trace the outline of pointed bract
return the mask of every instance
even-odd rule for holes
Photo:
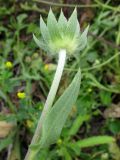
[[[43,41],[42,40],[38,40],[34,34],[33,33],[33,38],[37,45],[42,49],[46,51],[48,51],[47,48],[47,47]]]
[[[89,24],[81,35],[79,39],[79,45],[78,49],[80,50],[84,49],[87,43],[87,37],[89,26]]]
[[[40,17],[40,28],[42,36],[45,42],[49,42],[50,40],[50,35],[47,27],[45,23],[46,22],[44,22],[42,17]]]
[[[62,8],[61,11],[58,21],[58,25],[60,32],[61,35],[62,33],[62,37],[64,35],[66,30],[67,24],[67,20],[63,13]]]
[[[54,40],[58,37],[60,37],[59,28],[58,27],[58,23],[51,9],[50,10],[48,16],[47,22],[47,26],[52,40]]]
[[[69,36],[71,37],[69,38],[73,38],[76,31],[78,21],[77,18],[77,12],[76,8],[75,8],[71,16],[68,21],[67,25],[66,34]]]
[[[40,28],[43,41],[39,40],[34,36],[34,39],[36,43],[37,43],[39,47],[48,52],[52,55],[55,56],[61,49],[65,49],[68,55],[73,55],[73,53],[79,52],[86,46],[87,42],[87,36],[88,28],[89,28],[88,26],[82,34],[80,32],[80,28],[79,23],[77,19],[77,12],[76,7],[68,21],[67,20],[64,15],[62,9],[58,20],[58,22],[56,19],[52,11],[52,9],[50,9],[48,16],[47,23],[47,27],[46,25],[41,16],[40,19]],[[43,44],[44,42],[44,46]]]
[[[74,36],[75,37],[77,37],[80,33],[80,26],[78,21],[77,19],[77,23],[76,30]]]

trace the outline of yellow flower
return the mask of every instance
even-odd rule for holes
[[[44,68],[47,72],[49,69],[49,64],[45,64]]]
[[[26,96],[27,95],[23,92],[19,92],[18,91],[17,96],[19,99],[24,99]]]
[[[5,64],[6,68],[12,68],[13,67],[13,63],[11,61],[7,61]]]
[[[33,122],[31,120],[27,120],[26,122],[26,126],[29,128],[31,128],[33,126]]]
[[[44,70],[48,71],[52,71],[56,69],[56,65],[51,63],[47,64],[44,65]]]

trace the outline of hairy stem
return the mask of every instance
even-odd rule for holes
[[[53,81],[52,85],[49,92],[45,105],[40,118],[38,122],[38,124],[34,135],[30,145],[33,145],[38,143],[40,139],[42,129],[42,125],[44,120],[44,118],[49,109],[52,107],[56,94],[56,93],[58,89],[61,78],[63,71],[65,63],[66,57],[66,50],[62,49],[61,51],[60,49],[59,56],[58,65],[56,71]],[[25,160],[33,160],[35,153],[34,151],[33,151],[29,148],[25,158]]]

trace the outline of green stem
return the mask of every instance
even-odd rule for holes
[[[95,0],[95,1],[99,6],[100,7],[101,7],[115,11],[120,12],[120,6],[119,5],[116,7],[111,6],[106,4],[105,2],[105,4],[98,0]]]
[[[119,26],[116,39],[116,45],[119,46],[120,44],[120,24]],[[116,59],[116,66],[119,71],[119,64],[120,66],[119,61],[119,56],[117,56]],[[118,51],[117,47],[115,50],[115,53],[119,52]]]
[[[48,95],[45,105],[40,118],[38,122],[38,124],[34,135],[30,145],[33,145],[38,143],[41,135],[42,126],[45,116],[48,111],[52,106],[57,92],[61,78],[63,71],[65,63],[66,57],[66,50],[60,50],[59,55],[58,65],[56,71],[53,82]],[[34,151],[29,148],[25,158],[25,160],[33,160],[35,155],[35,151]]]
[[[54,6],[63,7],[72,7],[83,8],[94,7],[92,8],[96,7],[99,7],[99,5],[95,4],[86,4],[88,5],[82,4],[65,4],[52,2],[43,0],[33,0],[33,2],[43,3],[44,4],[52,6],[50,5]]]
[[[8,151],[8,155],[7,160],[21,160],[20,149],[20,145],[19,136],[19,132],[18,131],[20,130],[18,130],[15,136],[15,138],[13,144],[9,146]]]
[[[0,92],[0,97],[1,97],[5,100],[9,107],[10,111],[14,113],[15,111],[16,113],[16,108],[12,102],[11,101],[7,94],[5,94],[1,89]]]
[[[111,62],[111,61],[120,55],[120,52],[117,53],[104,62],[100,64],[96,65],[92,67],[87,68],[83,68],[82,72],[83,71],[88,71],[98,68],[100,68]]]

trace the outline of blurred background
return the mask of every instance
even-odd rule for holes
[[[58,142],[50,148],[40,152],[39,159],[43,160],[120,160],[120,0],[54,0],[50,1],[44,0],[0,0],[0,160],[23,160],[37,124],[37,122],[42,110],[51,84],[53,79],[56,67],[57,61],[55,58],[51,58],[36,45],[32,37],[33,33],[38,37],[40,36],[39,23],[40,14],[46,22],[46,20],[50,6],[52,8],[55,15],[58,19],[62,7],[65,16],[69,18],[75,7],[77,7],[79,24],[80,24],[81,32],[89,23],[90,27],[88,37],[88,45],[78,56],[68,59],[57,95],[56,99],[60,96],[71,81],[80,66],[82,73],[82,80],[80,92],[78,99],[71,112]],[[116,141],[111,144],[106,144],[89,147],[83,146],[80,148],[71,145],[71,142],[77,141],[78,142],[82,139],[98,135],[110,135],[114,137]]]

